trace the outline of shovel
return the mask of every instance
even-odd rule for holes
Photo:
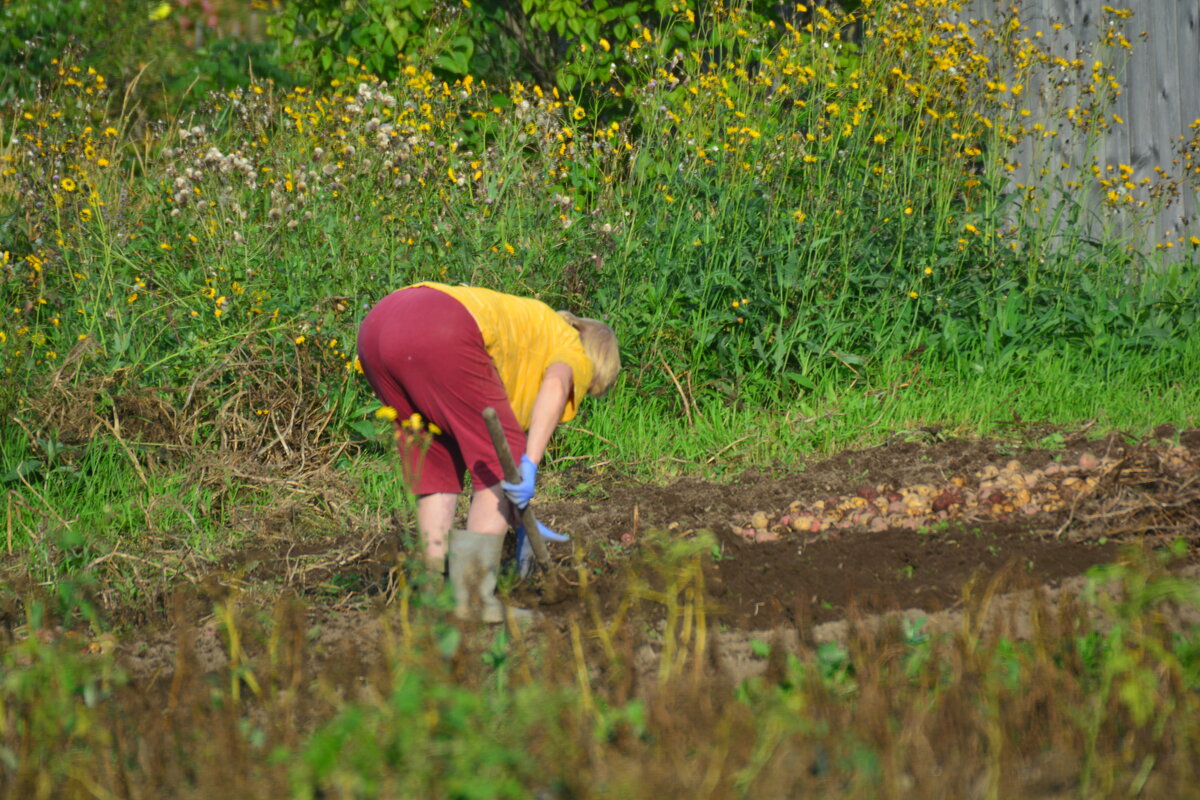
[[[547,576],[546,586],[549,597],[543,598],[548,602],[554,602],[557,573],[556,567],[550,558],[547,548],[537,524],[531,504],[521,510],[521,520],[533,551],[535,559]],[[511,483],[520,482],[520,473],[510,449],[497,413],[493,407],[486,407],[482,413],[503,471],[505,480]]]

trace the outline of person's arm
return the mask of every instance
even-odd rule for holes
[[[573,387],[573,370],[566,363],[554,362],[546,369],[532,408],[530,427],[527,434],[526,455],[536,464],[540,464],[551,437],[561,417],[566,404],[572,395]]]

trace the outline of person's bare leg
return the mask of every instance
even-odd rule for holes
[[[512,506],[504,494],[502,486],[498,483],[493,486],[477,490],[473,494],[466,526],[467,530],[493,535],[505,535],[509,526],[509,516]]]
[[[424,558],[427,564],[435,565],[443,563],[447,553],[447,541],[449,532],[453,524],[458,494],[452,493],[436,493],[419,496],[417,506],[417,520],[424,553]]]

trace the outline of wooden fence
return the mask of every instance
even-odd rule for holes
[[[1032,81],[1022,101],[1031,113],[1030,122],[1039,121],[1059,134],[1038,152],[1029,142],[1017,146],[1009,158],[1020,166],[1011,174],[1011,188],[1045,179],[1045,175],[1067,163],[1084,187],[1044,207],[1040,213],[1054,214],[1058,202],[1080,203],[1084,209],[1080,222],[1089,234],[1098,235],[1101,229],[1120,230],[1130,237],[1130,245],[1144,253],[1165,253],[1171,261],[1189,260],[1200,263],[1192,237],[1200,235],[1200,210],[1197,206],[1200,173],[1185,181],[1186,166],[1179,149],[1200,136],[1200,0],[967,0],[962,16],[978,20],[1002,17],[1006,8],[1016,6],[1027,37],[1040,33],[1054,55],[1091,64],[1098,59],[1111,66],[1121,84],[1108,109],[1110,126],[1091,142],[1065,121],[1064,110],[1079,100],[1077,89],[1053,90],[1053,76],[1044,74]],[[1094,163],[1123,192],[1132,184],[1135,201],[1122,204],[1104,203],[1110,188],[1086,180]],[[1151,198],[1151,185],[1179,190],[1153,209],[1136,204]],[[1105,7],[1130,10],[1128,17],[1105,11]],[[1124,36],[1132,48],[1119,45],[1119,36]],[[1111,25],[1116,35],[1105,40]],[[1200,169],[1200,161],[1193,161],[1192,169]]]

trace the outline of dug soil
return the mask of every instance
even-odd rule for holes
[[[1177,432],[1165,426],[1150,440],[1063,438],[1054,449],[1014,448],[1011,443],[978,440],[898,441],[870,449],[846,452],[784,476],[749,472],[726,484],[687,478],[663,486],[623,483],[606,485],[603,499],[551,501],[540,505],[540,517],[556,530],[569,531],[584,548],[589,565],[603,565],[597,589],[618,585],[621,562],[636,559],[646,537],[714,536],[707,583],[724,627],[749,630],[820,623],[854,614],[906,609],[943,610],[960,604],[968,587],[993,584],[1005,591],[1052,585],[1119,557],[1122,547],[1135,541],[1152,546],[1179,535],[1200,542],[1200,431]],[[916,497],[913,486],[939,496],[943,486],[970,497],[984,485],[985,501],[972,507],[969,501],[936,513],[937,501],[902,515],[883,515],[869,528],[836,511],[858,498],[884,494],[897,498]],[[1043,503],[1016,508],[995,491],[1015,494],[1005,483],[1005,468],[1012,474],[1040,474]],[[802,531],[788,524],[817,505],[826,510],[825,530],[810,531],[807,516]],[[1074,495],[1053,480],[1054,472],[1081,487]],[[556,549],[566,570],[572,566],[565,550]],[[548,613],[570,613],[570,601]],[[755,533],[751,519],[768,522]]]
[[[855,615],[910,609],[933,612],[956,608],[975,586],[1003,592],[1050,586],[1117,558],[1130,542],[1152,547],[1180,537],[1188,539],[1193,563],[1200,555],[1200,431],[1177,431],[1165,425],[1148,438],[1055,435],[1039,438],[1053,447],[1021,447],[1005,441],[943,438],[932,432],[770,473],[749,472],[721,482],[686,476],[663,485],[601,476],[586,469],[546,471],[559,486],[546,494],[561,498],[536,502],[539,519],[573,539],[549,548],[563,579],[553,593],[531,580],[512,588],[513,600],[540,609],[552,622],[587,612],[579,587],[585,579],[604,613],[613,613],[627,597],[630,576],[650,574],[672,542],[703,542],[704,585],[710,612],[724,629],[751,631],[818,624]],[[394,565],[406,557],[403,527],[368,537],[360,532],[297,541],[284,530],[264,533],[194,584],[207,588],[192,607],[198,616],[211,613],[211,594],[229,586],[257,588],[263,600],[289,589],[330,617],[356,608],[364,611],[395,595]]]
[[[540,519],[573,539],[550,547],[561,580],[552,593],[536,578],[511,588],[512,601],[541,610],[545,622],[561,630],[570,619],[605,625],[625,613],[652,626],[663,619],[666,602],[648,597],[684,562],[670,562],[681,553],[700,566],[704,608],[722,634],[746,642],[764,630],[819,637],[835,621],[891,612],[951,613],[976,595],[1080,585],[1077,578],[1094,566],[1120,559],[1125,547],[1153,548],[1184,538],[1192,571],[1200,558],[1200,432],[1162,428],[1140,441],[1118,435],[1099,439],[1060,435],[1039,438],[1053,447],[1023,447],[1004,441],[943,438],[931,433],[768,473],[745,473],[721,482],[686,476],[663,485],[599,475],[584,468],[547,470],[555,483],[535,505]],[[334,494],[355,491],[345,483],[328,489],[305,484],[305,498],[321,496],[334,532],[299,536],[285,521],[294,517],[312,528],[312,503],[250,534],[220,565],[181,566],[136,608],[108,607],[103,611],[119,633],[118,651],[136,676],[170,671],[182,632],[196,630],[199,661],[213,669],[227,660],[213,616],[214,603],[235,594],[241,603],[271,609],[284,597],[299,599],[310,622],[338,641],[348,635],[359,646],[374,647],[381,609],[394,608],[400,593],[396,566],[412,556],[402,543],[413,539],[404,526],[346,524]],[[630,585],[639,581],[645,590],[631,606]]]

